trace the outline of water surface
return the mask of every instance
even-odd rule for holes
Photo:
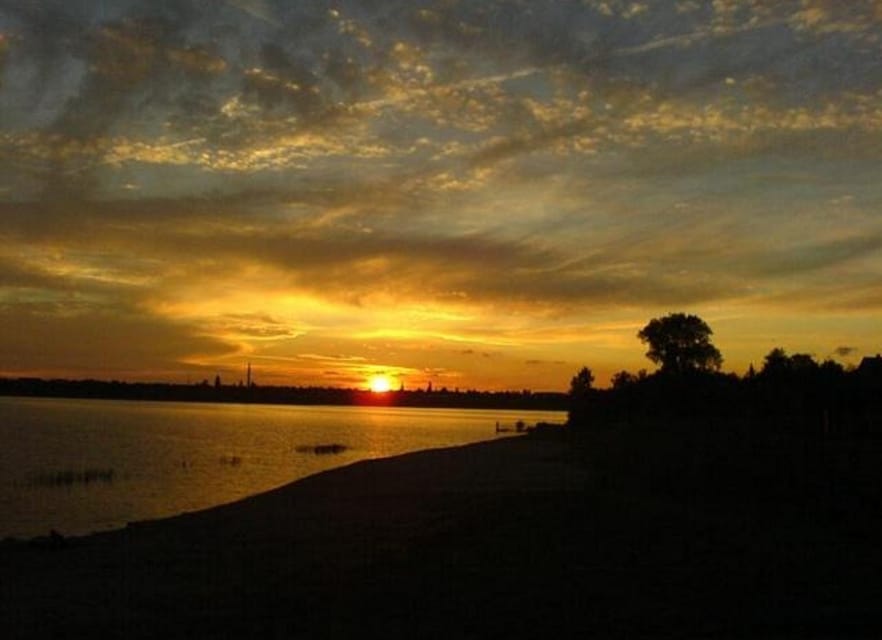
[[[163,517],[226,503],[267,490],[320,471],[365,459],[389,456],[424,449],[465,444],[495,438],[495,423],[562,421],[566,416],[559,412],[504,411],[406,408],[250,405],[18,398],[0,398],[0,537],[45,535],[51,528],[68,535],[123,527],[127,522]],[[316,445],[343,444],[331,453],[315,454]]]

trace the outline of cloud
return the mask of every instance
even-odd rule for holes
[[[529,366],[559,365],[569,365],[572,364],[562,360],[558,360],[550,361],[539,359],[530,359],[525,361],[525,364]]]
[[[302,334],[302,330],[296,329],[295,323],[277,319],[267,314],[253,313],[230,313],[217,318],[210,319],[208,325],[201,325],[201,331],[208,333],[222,336],[230,340],[237,339],[270,340],[290,339]]]
[[[227,3],[233,6],[251,16],[264,21],[277,27],[281,27],[282,23],[276,18],[272,6],[264,0],[227,0]]]
[[[766,275],[786,275],[791,277],[804,273],[826,269],[877,254],[882,250],[882,230],[872,235],[863,235],[792,247],[777,247],[765,254],[745,259],[749,269],[758,271]]]
[[[284,359],[298,353],[347,353],[307,339],[352,334],[372,340],[469,342],[476,357],[457,360],[480,368],[487,343],[513,350],[531,341],[545,345],[574,341],[590,314],[624,312],[642,316],[681,306],[743,306],[763,310],[847,305],[857,315],[879,309],[880,233],[872,212],[878,208],[882,113],[878,104],[880,15],[875,3],[720,1],[659,3],[607,0],[542,3],[350,3],[335,5],[246,0],[217,3],[145,2],[98,3],[81,0],[0,7],[0,241],[0,281],[8,308],[62,318],[66,308],[84,316],[145,314],[145,322],[226,346],[199,362],[251,354]],[[510,362],[557,361],[559,354],[506,354]],[[604,332],[602,339],[623,348],[617,332]]]
[[[193,329],[158,318],[135,314],[122,313],[118,310],[99,312],[86,312],[73,315],[46,313],[18,306],[0,305],[0,346],[4,353],[4,371],[11,372],[41,371],[43,375],[64,375],[71,371],[105,379],[114,377],[143,378],[153,376],[162,380],[186,368],[185,361],[217,357],[232,353],[228,344],[198,335]]]
[[[328,355],[305,353],[301,353],[296,356],[297,359],[304,360],[310,360],[326,362],[331,361],[329,362],[361,363],[366,361],[366,358],[358,356],[336,355]]]
[[[2,81],[3,73],[5,65],[6,57],[9,46],[9,37],[4,33],[0,32],[0,89],[2,89]]]
[[[633,4],[600,3],[589,12],[575,3],[562,3],[553,10],[509,14],[498,8],[407,9],[410,22],[392,23],[384,13],[353,13],[374,44],[352,49],[350,28],[334,28],[355,17],[333,18],[318,9],[287,10],[283,33],[275,29],[251,35],[222,9],[196,12],[161,3],[152,9],[96,23],[75,12],[52,28],[66,34],[53,46],[36,36],[48,16],[36,11],[21,13],[32,32],[27,39],[51,69],[68,57],[84,60],[87,69],[52,127],[73,140],[46,139],[41,145],[15,144],[42,166],[33,174],[48,183],[45,193],[64,198],[90,196],[126,163],[188,165],[203,173],[192,184],[203,184],[211,173],[233,171],[334,170],[316,165],[325,157],[400,158],[413,139],[394,142],[391,131],[377,131],[384,109],[393,117],[421,118],[452,133],[486,133],[484,140],[470,141],[475,165],[498,162],[537,151],[645,144],[645,135],[709,138],[756,135],[766,129],[814,130],[824,128],[878,130],[878,114],[821,111],[797,105],[786,110],[740,104],[711,106],[682,96],[683,82],[670,76],[661,83],[656,63],[681,71],[710,58],[678,47],[678,58],[642,61],[635,67],[595,34],[601,25],[632,12]],[[853,66],[870,58],[852,55],[849,74],[831,73],[817,66],[841,67],[837,58],[802,55],[811,44],[773,38],[740,42],[739,37],[767,27],[769,20],[786,29],[786,11],[770,11],[761,4],[734,5],[716,4],[714,21],[706,28],[713,38],[729,38],[738,55],[721,54],[709,62],[710,71],[689,73],[688,85],[706,87],[749,69],[752,74],[781,62],[771,73],[797,79],[813,73],[812,86],[823,92],[826,82],[860,82],[872,77],[873,69]],[[510,51],[513,42],[527,43],[515,66],[487,65],[487,51]],[[682,14],[651,8],[653,32],[677,30]],[[634,17],[610,33],[622,43],[645,32]],[[236,52],[215,42],[212,32],[225,29],[244,45]],[[236,5],[264,18],[274,10],[265,2],[241,2]],[[456,58],[483,60],[478,74],[456,69]],[[475,25],[474,49],[463,50],[462,23]],[[556,84],[554,100],[535,100],[544,82]],[[159,121],[184,135],[153,135]],[[624,111],[606,115],[603,103],[628,105]],[[413,42],[415,25],[430,25],[430,36],[420,29],[421,44]],[[641,107],[640,93],[652,86],[656,97]],[[573,98],[578,92],[592,96],[588,107]],[[307,38],[301,46],[292,45],[289,35]],[[61,80],[53,76],[42,84],[58,86]],[[681,95],[678,102],[670,103],[673,88]],[[127,129],[126,136],[107,135],[117,129]],[[407,75],[422,68],[423,80]],[[629,85],[621,100],[614,94]],[[804,101],[807,83],[799,82]],[[199,143],[176,147],[189,139]]]
[[[444,306],[500,305],[511,308],[587,308],[593,305],[677,305],[754,297],[757,286],[777,288],[776,281],[799,274],[823,273],[874,255],[879,249],[878,232],[805,244],[762,245],[726,217],[716,218],[684,210],[662,223],[649,215],[645,224],[597,233],[580,243],[582,255],[577,258],[573,247],[523,238],[503,239],[482,233],[452,234],[401,225],[397,213],[369,233],[347,218],[329,218],[328,226],[315,226],[316,214],[343,201],[365,200],[361,192],[329,194],[293,191],[289,193],[244,193],[232,198],[180,200],[146,200],[93,203],[85,214],[42,205],[7,205],[2,226],[8,238],[66,248],[70,263],[65,278],[101,278],[138,283],[134,269],[150,272],[153,282],[139,281],[141,298],[174,298],[199,292],[203,297],[223,288],[262,288],[271,283],[275,290],[304,293],[340,303],[365,307],[397,301],[427,300]],[[279,214],[291,199],[307,204],[304,222]],[[591,216],[564,234],[582,233],[591,228]],[[120,260],[123,254],[143,257],[143,268]],[[225,272],[226,282],[212,282],[212,273]],[[86,259],[105,267],[102,275],[92,269]]]

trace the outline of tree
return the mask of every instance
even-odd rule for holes
[[[612,375],[610,382],[613,389],[616,390],[626,389],[646,380],[648,376],[646,369],[640,369],[637,374],[634,374],[625,370],[620,371]]]
[[[570,395],[575,398],[587,396],[592,388],[594,380],[593,374],[589,368],[584,367],[571,379],[570,390]]]
[[[809,376],[817,372],[819,365],[811,355],[800,353],[789,356],[783,348],[778,347],[771,350],[764,358],[764,365],[761,373],[767,377],[802,376]]]
[[[773,377],[787,375],[790,371],[792,362],[783,348],[777,347],[771,350],[764,358],[764,362],[761,374],[766,377]]]
[[[624,389],[635,384],[637,381],[637,377],[625,369],[614,374],[611,378],[611,385],[613,389],[618,390]]]
[[[576,426],[584,425],[588,421],[589,403],[589,397],[591,396],[594,379],[593,374],[589,368],[583,367],[571,380],[569,395],[569,424]]]
[[[663,373],[681,374],[692,371],[715,371],[720,369],[723,360],[719,351],[711,342],[710,337],[713,333],[709,326],[698,316],[681,313],[673,313],[661,318],[654,318],[637,334],[638,338],[649,346],[646,356],[653,362],[660,365]]]

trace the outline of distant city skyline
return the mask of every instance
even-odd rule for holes
[[[600,387],[618,370],[653,369],[636,334],[652,318],[679,311],[698,315],[710,324],[726,370],[742,374],[775,346],[851,365],[882,350],[882,8],[878,0],[704,1],[639,2],[628,0],[289,3],[278,0],[152,1],[45,0],[0,5],[0,375],[173,381],[246,378],[249,361],[257,383],[367,388],[374,376],[386,376],[390,387],[564,390],[580,366],[590,366]]]

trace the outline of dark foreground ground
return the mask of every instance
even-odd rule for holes
[[[582,436],[531,436],[355,464],[232,505],[80,539],[0,544],[0,638],[400,637],[487,638],[691,636],[722,637],[882,637],[882,550],[880,546],[880,443],[764,438],[760,441],[707,435],[669,436],[609,432]]]

